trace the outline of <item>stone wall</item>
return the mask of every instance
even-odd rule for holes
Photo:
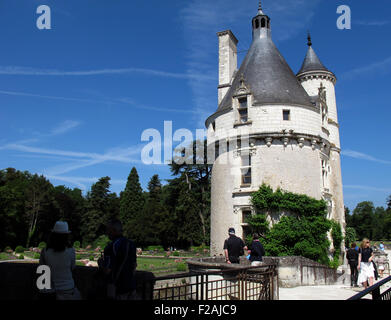
[[[36,285],[36,281],[39,275],[35,273],[38,265],[35,263],[11,262],[2,262],[0,265],[0,300],[35,300],[39,299],[39,294]],[[99,276],[97,267],[91,267],[77,266],[74,271],[74,278],[76,286],[80,291],[83,299],[96,300],[105,299],[105,289],[103,280]],[[137,293],[138,299],[147,300],[151,299],[155,276],[150,272],[136,271]]]

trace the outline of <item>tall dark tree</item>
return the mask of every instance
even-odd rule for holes
[[[51,204],[53,200],[53,187],[51,183],[43,176],[33,175],[28,187],[25,192],[26,196],[25,201],[25,210],[26,218],[29,224],[28,236],[27,237],[26,247],[29,247],[31,239],[36,231],[39,219],[42,214]]]
[[[172,229],[173,221],[169,211],[163,206],[163,197],[161,181],[157,175],[153,175],[148,184],[148,191],[149,191],[143,214],[138,220],[139,229],[142,233],[142,235],[139,234],[139,239],[140,243],[152,245],[153,244],[162,244],[166,246],[169,245],[167,236]]]
[[[137,223],[137,219],[142,215],[145,203],[145,199],[143,194],[143,190],[140,184],[139,180],[139,176],[137,171],[135,167],[133,167],[128,177],[127,183],[125,189],[120,196],[120,201],[119,216],[124,226],[125,235],[130,238],[134,238],[134,237],[138,232],[139,227]]]
[[[352,224],[356,231],[359,238],[361,239],[365,237],[371,239],[372,237],[372,222],[375,208],[373,202],[367,201],[358,203],[356,207],[353,212],[352,219]]]
[[[54,208],[57,212],[56,216],[60,219],[68,222],[71,233],[72,241],[81,241],[81,231],[82,215],[86,200],[83,196],[81,190],[77,188],[71,189],[64,186],[58,186],[54,188]]]
[[[113,200],[113,195],[109,192],[110,182],[110,177],[104,177],[99,179],[99,181],[92,185],[91,189],[88,193],[86,199],[86,205],[82,219],[82,228],[83,244],[90,244],[97,238],[105,233],[105,225],[109,219],[111,214],[111,207]]]
[[[6,246],[14,247],[18,245],[23,245],[27,242],[28,228],[28,224],[24,214],[25,208],[25,191],[28,187],[31,177],[31,173],[18,171],[12,168],[7,168],[7,169],[0,171],[0,248],[4,248]]]
[[[184,184],[183,192],[188,193],[180,198],[185,201],[178,204],[183,205],[183,209],[187,207],[188,213],[192,212],[197,217],[188,218],[187,221],[192,221],[195,219],[199,222],[200,230],[202,233],[202,242],[207,243],[209,239],[210,221],[210,182],[212,165],[208,164],[207,149],[207,141],[194,141],[192,145],[192,152],[180,152],[175,155],[174,159],[174,163],[170,165],[171,172],[175,176],[180,175],[182,183]]]

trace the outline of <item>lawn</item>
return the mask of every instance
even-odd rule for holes
[[[137,270],[144,271],[149,271],[155,273],[173,273],[187,271],[187,266],[184,260],[179,258],[179,259],[168,258],[150,257],[142,257],[138,256],[137,259]]]

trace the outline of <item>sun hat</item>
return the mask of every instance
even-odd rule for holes
[[[235,235],[235,229],[231,227],[230,229],[229,227],[228,233],[234,235]]]
[[[53,233],[65,234],[69,234],[70,232],[69,228],[68,227],[68,223],[64,221],[57,221],[55,224],[53,229],[52,230]]]

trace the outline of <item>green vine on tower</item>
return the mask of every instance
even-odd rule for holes
[[[305,195],[297,194],[279,189],[275,191],[269,186],[263,184],[258,191],[252,194],[251,201],[256,213],[246,221],[249,225],[252,233],[256,232],[260,234],[264,237],[263,241],[267,256],[302,256],[333,267],[337,267],[339,262],[340,248],[343,238],[341,227],[337,222],[327,219],[327,203],[323,200],[318,200]],[[331,243],[326,235],[330,230],[334,249],[333,261],[329,259],[328,254]],[[281,215],[280,220],[271,227],[266,218],[273,215]]]

